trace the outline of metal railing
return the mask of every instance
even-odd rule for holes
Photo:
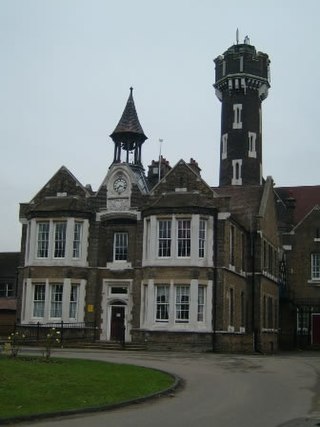
[[[45,340],[48,333],[53,328],[60,332],[60,337],[61,345],[69,341],[85,341],[89,342],[96,341],[99,337],[99,329],[94,322],[70,322],[70,323],[61,321],[57,323],[46,323],[44,324],[39,322],[31,324],[22,324],[0,325],[0,338],[5,339],[12,333],[18,332],[24,335],[24,342],[27,344],[39,344]]]

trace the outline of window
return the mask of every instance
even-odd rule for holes
[[[230,227],[230,243],[229,241],[230,249],[229,247],[230,253],[230,263],[233,267],[235,264],[235,228],[232,224]]]
[[[241,233],[241,268],[244,273],[246,266],[246,253],[245,248],[246,250],[245,243],[245,237],[244,233]]]
[[[127,294],[128,292],[128,287],[126,286],[112,286],[111,289],[111,294]]]
[[[170,257],[171,255],[171,220],[159,220],[158,223],[158,228],[159,226],[158,233],[158,256],[161,257]]]
[[[256,133],[254,132],[248,132],[248,156],[251,157],[256,158],[257,154],[256,153]]]
[[[62,316],[62,311],[63,291],[63,285],[61,284],[54,284],[52,285],[51,286],[51,296],[50,317],[53,318],[61,318]]]
[[[65,222],[56,222],[54,228],[54,258],[61,258],[65,257],[66,241],[66,233],[67,223]]]
[[[205,256],[206,238],[206,231],[207,221],[203,219],[200,219],[199,228],[199,258],[204,258]]]
[[[197,319],[199,322],[203,322],[204,320],[204,316],[205,298],[205,287],[201,285],[199,285],[198,290],[198,306]]]
[[[10,297],[14,296],[14,290],[13,283],[0,283],[0,297]]]
[[[229,291],[229,326],[233,326],[234,324],[234,292],[233,288],[230,288]]]
[[[233,172],[232,185],[241,185],[242,183],[242,171],[241,173],[242,165],[242,161],[241,159],[237,159],[232,161]]]
[[[167,322],[169,318],[169,286],[167,285],[157,285],[156,288],[156,321],[165,321]]]
[[[240,300],[241,305],[240,310],[241,308],[240,319],[240,325],[243,329],[245,327],[246,321],[246,306],[245,293],[243,292],[241,292],[241,302]]]
[[[221,157],[222,159],[226,159],[227,157],[227,147],[228,137],[228,133],[222,135],[222,152]]]
[[[114,260],[117,261],[123,261],[127,260],[128,252],[128,233],[124,232],[118,232],[114,234]]]
[[[189,220],[178,220],[178,234],[177,238],[178,248],[178,257],[190,257],[191,243],[191,221]]]
[[[36,284],[34,285],[33,304],[33,317],[39,317],[39,318],[44,316],[45,296],[45,284],[41,283],[42,284]]]
[[[81,249],[82,231],[82,223],[80,222],[75,222],[74,224],[73,243],[73,258],[80,258],[81,253]]]
[[[190,303],[189,298],[190,300],[189,291],[189,286],[180,285],[176,287],[176,321],[177,323],[181,323],[188,322],[189,318],[189,305]]]
[[[299,308],[301,309],[297,309],[297,330],[298,334],[302,335],[306,335],[310,332],[311,326],[311,317],[313,309],[312,307],[308,307],[303,307]]]
[[[234,104],[233,107],[234,112],[234,116],[233,129],[242,129],[242,121],[241,116],[242,108],[242,104]]]
[[[37,257],[40,258],[46,258],[48,257],[49,245],[49,222],[42,222],[37,224]]]
[[[312,280],[316,280],[320,279],[320,253],[314,253],[312,254],[311,255],[311,278]]]
[[[78,307],[78,303],[79,285],[77,284],[72,284],[71,287],[70,296],[69,313],[69,317],[72,319],[77,319]]]

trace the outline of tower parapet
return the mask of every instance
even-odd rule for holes
[[[262,185],[262,123],[261,105],[262,101],[267,98],[270,85],[269,58],[267,54],[257,51],[246,36],[244,43],[231,46],[226,52],[215,59],[215,82],[214,86],[218,99],[222,102],[221,121],[220,168],[220,186],[229,185]]]

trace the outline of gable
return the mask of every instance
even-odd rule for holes
[[[216,195],[209,185],[202,179],[199,173],[197,173],[181,159],[162,179],[152,190],[151,194],[154,195],[173,193],[177,194],[184,193],[198,193],[205,194],[211,198]]]
[[[31,203],[38,204],[43,200],[50,197],[80,197],[78,198],[87,197],[90,195],[88,191],[72,174],[66,167],[62,166],[56,173],[47,183],[36,195],[31,201]]]

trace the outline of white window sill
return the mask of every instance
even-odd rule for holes
[[[107,263],[107,269],[114,270],[121,270],[132,269],[132,265],[130,262],[122,261],[114,261],[116,262]]]

